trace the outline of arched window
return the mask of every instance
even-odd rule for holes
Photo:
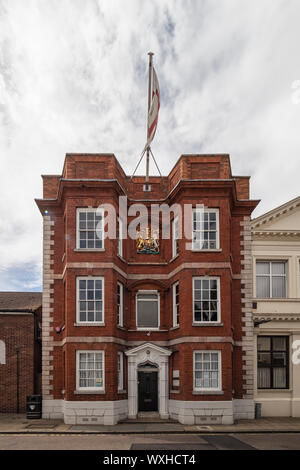
[[[6,363],[5,350],[5,345],[4,341],[0,340],[0,364],[4,364]]]

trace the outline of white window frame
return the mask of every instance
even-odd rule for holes
[[[90,326],[104,325],[105,299],[105,281],[103,276],[77,276],[76,279],[76,323],[79,324],[87,326],[92,325]],[[86,281],[91,280],[95,281],[100,280],[102,281],[102,321],[87,321],[89,320],[81,321],[80,318],[80,308],[79,304],[80,300],[79,295],[79,284],[80,280],[84,280]]]
[[[221,323],[221,292],[220,281],[220,277],[214,276],[197,276],[192,278],[192,288],[193,296],[192,294],[193,308],[193,324],[198,325],[208,325],[212,324]],[[197,280],[216,280],[217,282],[217,320],[215,321],[196,321],[195,318],[195,286],[194,281],[196,281]]]
[[[193,353],[193,391],[198,392],[218,392],[222,391],[222,352],[219,350],[195,350]],[[218,355],[218,382],[219,386],[216,388],[204,388],[196,387],[195,384],[195,376],[196,368],[195,370],[196,354],[199,353],[217,353]]]
[[[123,257],[123,222],[121,218],[119,216],[118,219],[118,255],[121,257]]]
[[[198,252],[209,251],[213,251],[220,250],[220,239],[219,218],[219,209],[217,208],[212,208],[198,209],[194,208],[192,212],[192,251]],[[214,248],[205,248],[201,249],[195,247],[194,236],[194,231],[193,227],[194,221],[194,214],[195,212],[214,213],[216,214],[216,247]]]
[[[99,391],[104,392],[105,390],[105,351],[103,350],[77,350],[76,353],[76,390],[79,391]],[[94,387],[80,387],[79,383],[80,375],[79,365],[80,363],[80,354],[83,353],[101,353],[102,359],[102,386]]]
[[[136,294],[136,329],[140,331],[156,331],[160,329],[160,293],[156,290],[139,290]],[[155,294],[157,295],[158,309],[158,326],[156,327],[139,327],[138,324],[138,295],[141,294]],[[153,300],[148,300],[151,301]]]
[[[174,283],[172,287],[173,299],[173,327],[179,326],[179,321],[177,320],[177,316],[179,319],[179,304],[176,304],[176,289],[177,285],[179,290],[179,283],[178,281]],[[178,313],[177,311],[178,308]]]
[[[173,219],[172,224],[172,258],[175,258],[178,254],[178,245],[177,247],[178,239],[178,216],[177,216]]]
[[[122,351],[118,351],[118,391],[123,391],[124,389],[124,355]]]
[[[104,209],[95,208],[91,207],[86,207],[84,208],[77,208],[76,211],[76,250],[89,251],[105,251],[104,244],[104,225],[103,226],[102,229],[102,247],[100,248],[91,248],[85,247],[87,248],[81,248],[80,245],[80,234],[79,225],[80,213],[89,212],[95,212],[101,213],[103,223],[104,224],[104,214]]]
[[[283,259],[256,259],[255,262],[255,282],[256,298],[260,298],[258,297],[257,296],[257,278],[260,277],[269,277],[270,297],[261,297],[264,299],[287,299],[288,297],[288,261]],[[283,297],[273,297],[272,292],[273,291],[272,280],[273,277],[281,277],[285,278],[285,296]],[[270,266],[270,273],[268,274],[257,274],[257,264],[260,263],[268,263]],[[283,274],[274,274],[273,276],[272,269],[272,263],[281,263],[285,265],[285,273]]]
[[[124,287],[122,283],[118,281],[117,284],[117,289],[120,288],[120,306],[117,299],[117,308],[118,309],[117,314],[117,325],[122,327],[123,325],[123,308],[124,304],[123,299],[123,293]],[[117,298],[118,300],[118,296],[117,294]]]

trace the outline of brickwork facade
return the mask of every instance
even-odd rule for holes
[[[229,155],[183,155],[167,177],[150,177],[151,191],[144,191],[144,177],[129,179],[113,155],[72,154],[66,156],[62,175],[43,176],[44,198],[36,201],[44,218],[43,362],[43,408],[45,417],[63,417],[69,423],[97,423],[113,424],[126,417],[135,417],[139,410],[137,372],[144,363],[152,364],[158,375],[158,411],[163,418],[172,417],[183,423],[219,422],[227,424],[237,417],[253,417],[253,329],[251,303],[251,233],[249,224],[250,216],[258,201],[249,200],[249,178],[232,176]],[[219,246],[214,249],[192,251],[186,249],[186,238],[178,239],[178,253],[174,258],[172,252],[172,239],[160,239],[159,253],[151,254],[137,253],[136,240],[128,239],[122,241],[122,256],[118,256],[118,239],[105,238],[103,247],[96,250],[78,247],[78,209],[96,209],[100,204],[109,203],[118,210],[120,196],[127,196],[127,209],[140,202],[150,209],[151,204],[177,204],[183,209],[186,204],[203,204],[206,208],[219,211]],[[220,308],[218,320],[204,323],[194,322],[194,301],[193,282],[195,278],[218,279]],[[83,322],[78,320],[79,299],[78,278],[103,278],[103,323]],[[195,351],[200,352],[217,352],[220,359],[218,384],[219,390],[195,387]],[[91,389],[78,386],[80,378],[79,363],[80,351],[104,353],[102,387]],[[159,294],[159,326],[153,329],[137,327],[137,293],[149,291]],[[173,325],[173,287],[176,282],[179,287],[179,325]],[[123,287],[123,325],[117,325],[117,288],[119,282]],[[123,352],[123,388],[118,390],[118,355]],[[129,215],[128,224],[135,218]]]
[[[7,310],[3,306],[4,302],[3,297],[12,297],[15,293],[0,293],[0,413],[24,413],[26,410],[26,396],[41,393],[41,355],[39,337],[39,323],[41,323],[41,307],[37,308],[33,311],[21,311],[18,309],[12,312],[8,305]],[[22,295],[26,297],[26,293],[16,293]],[[25,303],[24,310],[27,310]]]

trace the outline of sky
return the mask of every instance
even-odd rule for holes
[[[162,173],[167,175],[181,154],[192,153],[230,153],[233,175],[251,175],[251,197],[262,201],[252,216],[257,216],[300,195],[299,177],[300,173],[300,4],[299,0],[134,0],[0,0],[0,290],[15,291],[36,291],[42,289],[42,218],[33,199],[42,197],[42,174],[61,174],[65,154],[75,152],[114,153],[127,173],[132,174],[145,143],[146,129],[148,51],[155,52],[153,60],[160,86],[161,104],[158,126],[152,149]]]

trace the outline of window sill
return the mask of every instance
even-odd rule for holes
[[[168,262],[170,263],[177,259],[179,256],[179,252],[176,256],[172,257],[170,261]]]
[[[99,322],[76,322],[75,321],[74,326],[95,326],[104,327],[106,326],[105,323]]]
[[[285,297],[279,298],[270,297],[268,298],[254,298],[253,301],[258,302],[258,301],[261,302],[280,301],[278,302],[289,301],[299,301],[299,298],[289,298]]]
[[[222,249],[193,249],[190,251],[194,252],[201,253],[218,252],[222,252]]]
[[[77,252],[103,252],[106,250],[103,248],[93,248],[95,249],[89,248],[75,248],[74,251]]]
[[[95,394],[104,394],[106,393],[105,390],[75,390],[74,393],[75,395],[86,394],[92,395]]]
[[[170,330],[171,331],[179,329],[181,327],[178,325],[171,327]]]
[[[130,329],[127,331],[132,331],[149,332],[167,332],[170,330],[166,329],[162,330],[161,329],[141,328],[137,328],[135,329]]]
[[[276,388],[278,389],[273,388],[267,389],[259,389],[258,387],[257,392],[257,394],[262,393],[272,393],[276,392],[283,393],[290,393],[294,390],[290,389],[282,389]]]
[[[121,394],[125,394],[128,392],[125,390],[118,390],[118,392],[116,393]]]
[[[192,326],[199,327],[212,327],[210,326],[216,327],[220,327],[224,326],[224,324],[219,322],[194,322],[193,321]]]
[[[122,262],[126,263],[126,261],[121,255],[117,254],[117,256]]]
[[[175,394],[179,394],[180,392],[180,390],[171,390],[170,393]]]
[[[224,395],[224,391],[220,391],[204,390],[202,391],[193,391],[192,394],[195,395]]]

